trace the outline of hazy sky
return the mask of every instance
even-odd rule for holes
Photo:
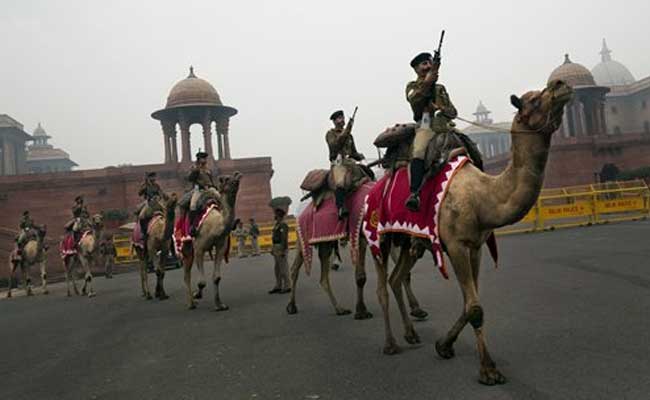
[[[414,75],[408,63],[416,53],[434,48],[441,29],[447,29],[441,77],[461,115],[470,118],[480,98],[492,112],[494,120],[510,120],[513,112],[508,102],[509,94],[541,87],[567,51],[573,60],[591,68],[598,62],[601,40],[606,37],[615,59],[627,65],[637,79],[650,75],[650,2],[646,0],[514,1],[281,1],[66,1],[0,0],[0,111],[22,122],[30,133],[40,120],[56,146],[67,150],[83,169],[124,163],[139,164],[163,162],[162,134],[159,123],[150,117],[151,112],[163,107],[172,84],[186,77],[190,63],[198,76],[213,83],[225,104],[238,108],[239,114],[231,120],[231,145],[233,157],[272,155],[275,172],[272,183],[274,195],[298,196],[301,179],[310,168],[328,168],[324,135],[330,124],[328,117],[334,109],[359,110],[354,132],[359,149],[369,157],[377,154],[371,142],[386,126],[411,119],[403,88]],[[199,125],[192,127],[193,151],[202,144]]]

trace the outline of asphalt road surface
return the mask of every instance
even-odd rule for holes
[[[461,309],[461,295],[454,277],[447,282],[423,260],[414,271],[414,288],[430,319],[415,324],[423,344],[411,347],[404,342],[395,302],[391,303],[394,331],[405,351],[395,356],[382,355],[383,325],[375,293],[374,267],[369,263],[369,280],[366,291],[367,304],[376,317],[367,321],[354,321],[352,316],[336,317],[318,283],[318,265],[310,278],[302,275],[298,285],[298,315],[288,316],[285,311],[288,295],[267,295],[274,282],[271,256],[235,260],[223,271],[222,298],[232,309],[219,313],[212,311],[211,288],[196,310],[186,311],[181,270],[169,271],[166,282],[170,299],[164,302],[141,299],[137,273],[122,274],[111,280],[96,278],[97,298],[65,297],[64,285],[51,285],[51,294],[0,300],[0,398],[9,399],[481,399],[650,399],[650,248],[650,222],[635,222],[498,238],[502,258],[498,271],[484,257],[481,280],[481,296],[485,312],[488,346],[496,362],[509,381],[504,386],[488,387],[478,384],[478,360],[473,332],[467,328],[458,340],[454,360],[441,360],[434,351],[434,341],[448,331]],[[332,274],[334,288],[341,304],[353,309],[354,295],[353,271],[347,262],[341,270]]]

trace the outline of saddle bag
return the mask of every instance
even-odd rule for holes
[[[327,184],[327,180],[329,171],[324,169],[316,169],[307,173],[300,186],[301,189],[309,192],[313,192],[318,190],[322,187]]]
[[[406,141],[411,141],[415,134],[416,123],[409,123],[407,124],[398,124],[385,130],[375,139],[374,144],[376,147],[383,148],[390,148]]]

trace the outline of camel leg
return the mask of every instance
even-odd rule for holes
[[[41,260],[40,265],[41,285],[43,294],[49,294],[49,291],[47,287],[47,279],[46,262]]]
[[[506,383],[506,379],[497,368],[488,351],[485,342],[483,331],[483,310],[480,305],[475,277],[478,278],[478,270],[480,263],[480,250],[464,246],[458,243],[450,243],[448,247],[448,253],[464,296],[464,309],[463,313],[444,339],[436,342],[436,350],[442,358],[453,358],[453,344],[464,327],[468,322],[474,328],[480,360],[479,382],[486,385],[493,385]]]
[[[332,290],[329,278],[331,256],[333,249],[332,245],[328,243],[325,243],[318,246],[319,256],[321,264],[321,273],[320,284],[327,294],[337,315],[341,316],[351,314],[350,310],[343,308],[339,306]]]
[[[148,260],[150,259],[148,255],[144,255],[141,263],[140,272],[141,283],[142,293],[142,297],[147,300],[151,300],[152,298],[149,287],[148,268]]]
[[[206,286],[206,281],[204,267],[204,259],[205,253],[202,251],[195,251],[195,259],[196,263],[200,276],[199,281],[197,286],[198,290],[194,294],[194,299],[202,299],[203,295],[203,291]]]
[[[410,315],[419,321],[423,321],[428,317],[428,313],[422,309],[413,291],[411,283],[411,274],[409,271],[403,278],[403,286],[406,293],[409,304],[411,310]]]
[[[292,265],[290,274],[291,280],[291,296],[290,301],[287,306],[286,310],[288,314],[296,314],[298,311],[296,304],[296,291],[298,278],[300,273],[300,269],[304,262],[304,260],[300,244],[297,244],[296,256]]]
[[[78,258],[74,255],[71,259],[70,263],[71,263],[70,271],[72,283],[73,288],[76,295],[80,295],[80,291],[78,290],[77,283],[77,274],[75,270],[80,262]]]
[[[355,266],[355,280],[357,288],[357,299],[356,310],[354,318],[358,320],[370,319],[374,316],[367,309],[364,299],[364,288],[367,280],[366,271],[365,260],[367,244],[364,239],[360,239],[359,244],[358,260]]]
[[[382,309],[382,313],[384,318],[385,336],[385,344],[382,352],[387,355],[393,355],[399,353],[401,350],[397,344],[392,332],[390,320],[389,307],[389,296],[387,288],[387,276],[388,252],[382,249],[382,260],[375,259],[375,265],[377,273],[377,297]]]
[[[12,290],[14,282],[14,275],[17,267],[17,263],[10,261],[10,267],[9,282],[9,286],[8,291],[6,297],[11,299],[12,295]]]
[[[405,333],[404,336],[405,340],[410,344],[417,344],[421,342],[419,337],[414,328],[413,323],[408,314],[404,300],[403,289],[403,280],[405,275],[409,274],[414,265],[415,265],[416,259],[411,253],[410,248],[402,247],[397,264],[391,274],[389,282],[397,303],[401,315]]]
[[[29,274],[30,269],[28,266],[22,265],[21,266],[21,270],[23,278],[24,289],[26,294],[26,296],[33,296],[33,292],[32,288],[31,279],[30,272]]]
[[[191,270],[193,262],[193,250],[185,248],[183,250],[183,260],[184,280],[186,287],[187,292],[188,308],[191,310],[196,308],[196,303],[193,297],[191,287]]]
[[[165,271],[164,262],[166,255],[166,251],[161,251],[159,255],[156,257],[157,263],[155,266],[156,282],[155,297],[162,301],[169,298],[164,288],[164,283]],[[169,246],[164,246],[165,249]]]
[[[214,287],[214,295],[215,311],[224,311],[229,310],[229,307],[221,301],[220,296],[219,285],[221,281],[221,264],[223,259],[224,251],[218,248],[215,253],[212,279]]]
[[[87,288],[87,296],[90,298],[97,296],[93,289],[92,284],[93,276],[90,267],[91,263],[90,259],[85,257],[81,257],[81,262],[85,273],[84,280],[84,289]]]

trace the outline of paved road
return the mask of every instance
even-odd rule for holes
[[[136,274],[123,274],[112,280],[96,280],[97,298],[65,298],[62,285],[53,286],[51,295],[0,300],[0,390],[4,399],[467,399],[647,399],[650,395],[650,269],[649,254],[650,222],[637,222],[500,238],[501,266],[497,272],[485,261],[481,280],[488,344],[496,361],[510,382],[500,387],[484,387],[477,383],[478,362],[471,330],[464,331],[456,345],[456,359],[445,361],[436,356],[432,343],[450,327],[461,307],[460,294],[455,280],[445,281],[423,261],[414,274],[414,285],[424,308],[430,312],[429,320],[415,325],[424,344],[408,348],[400,355],[390,357],[382,355],[383,327],[374,291],[375,279],[371,269],[367,298],[375,319],[358,322],[349,317],[335,317],[314,276],[299,281],[299,315],[289,316],[284,312],[287,296],[265,294],[273,282],[270,256],[232,262],[225,272],[222,297],[232,308],[226,313],[214,313],[207,298],[193,311],[184,310],[181,271],[169,272],[167,281],[171,299],[165,302],[140,300]],[[354,298],[352,270],[347,266],[333,274],[333,285],[343,304],[352,306]],[[396,334],[402,337],[394,302],[392,306]]]

